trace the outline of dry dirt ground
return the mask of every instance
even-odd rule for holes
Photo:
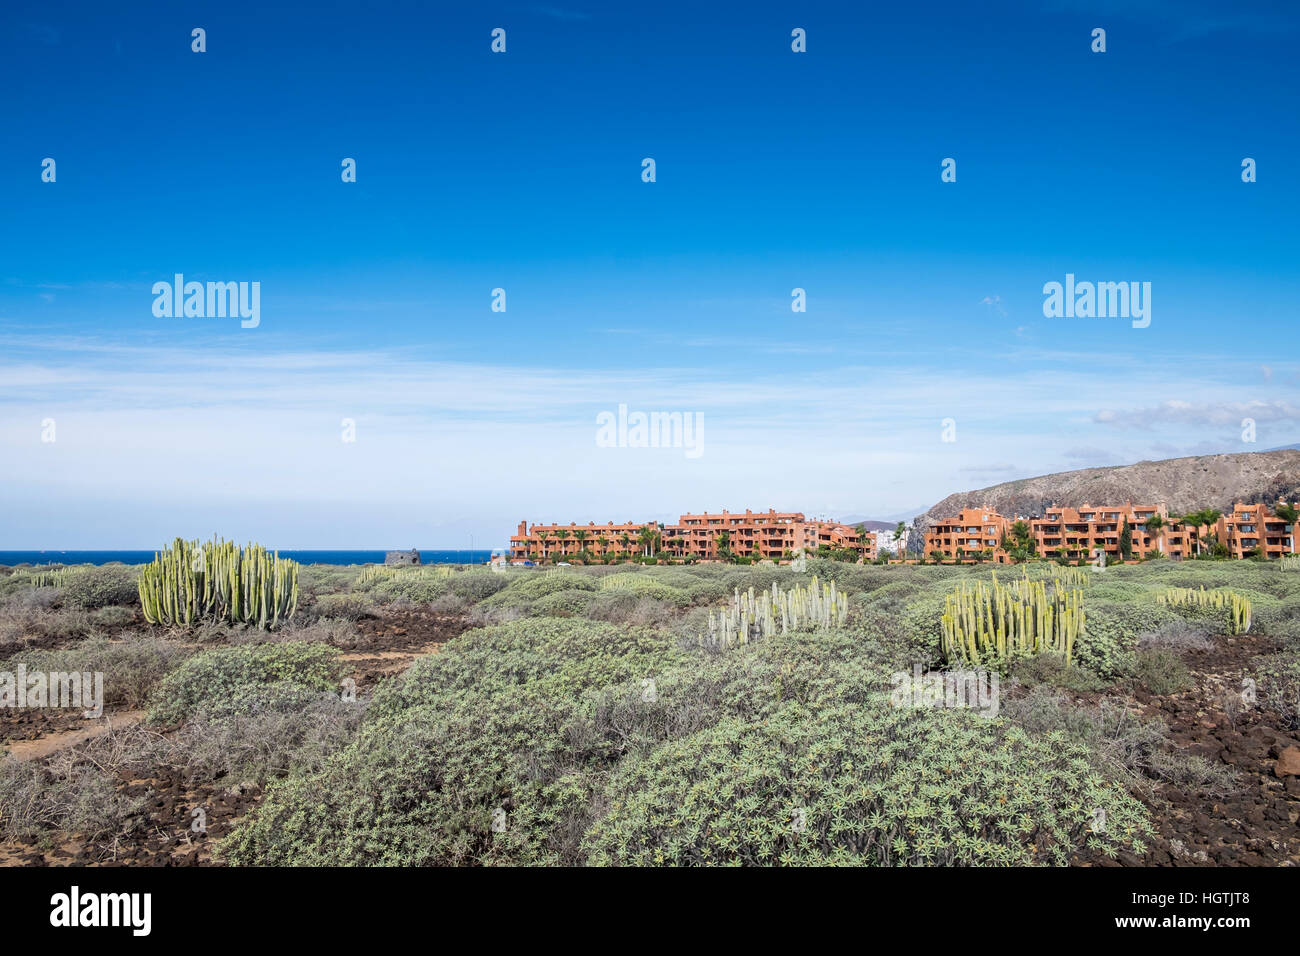
[[[225,781],[195,786],[189,785],[175,768],[159,768],[157,775],[139,779],[118,778],[118,791],[127,796],[144,798],[143,821],[125,841],[95,845],[73,837],[52,848],[0,840],[0,865],[163,865],[213,865],[211,846],[228,833],[236,821],[259,803],[263,793],[259,787]],[[401,672],[417,657],[438,652],[440,645],[467,629],[464,621],[415,610],[359,622],[362,640],[342,657],[360,695],[369,694],[380,680]],[[17,759],[38,759],[112,729],[141,723],[144,711],[106,708],[103,717],[91,720],[58,711],[0,711],[0,738]],[[202,807],[206,816],[206,833],[192,833],[192,810]]]
[[[1155,820],[1157,834],[1144,857],[1122,852],[1116,861],[1085,854],[1077,861],[1086,865],[1173,866],[1300,866],[1300,776],[1279,774],[1279,758],[1287,747],[1300,747],[1300,729],[1289,725],[1262,700],[1254,707],[1241,707],[1243,679],[1253,672],[1249,662],[1278,648],[1266,637],[1245,635],[1219,638],[1211,649],[1184,651],[1181,656],[1194,675],[1191,690],[1159,698],[1142,689],[1135,692],[1131,705],[1139,715],[1161,719],[1170,729],[1169,739],[1176,751],[1192,753],[1233,767],[1239,774],[1240,791],[1221,797],[1162,783],[1146,800]]]

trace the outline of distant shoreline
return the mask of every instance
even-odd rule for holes
[[[0,551],[0,565],[95,564],[121,563],[130,565],[151,563],[155,555],[155,550],[120,550],[16,550]],[[384,564],[386,549],[291,549],[278,551],[281,557],[289,558],[303,564],[356,565]],[[442,564],[469,564],[486,563],[494,553],[492,549],[457,550],[447,549],[419,549],[421,556],[421,563],[425,565]]]

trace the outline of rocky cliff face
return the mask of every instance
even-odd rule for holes
[[[1300,500],[1300,450],[1289,449],[1252,453],[1223,454],[1140,462],[1132,465],[1084,469],[1007,482],[982,489],[951,494],[915,519],[914,526],[919,532],[910,543],[913,550],[920,550],[925,530],[939,518],[949,516],[966,507],[994,509],[1004,515],[1039,515],[1048,506],[1078,507],[1083,504],[1166,504],[1174,515],[1206,507],[1226,510],[1235,502],[1272,504],[1280,500]]]

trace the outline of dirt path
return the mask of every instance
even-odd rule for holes
[[[10,754],[20,760],[32,760],[48,756],[59,750],[77,745],[115,729],[133,725],[143,721],[145,711],[141,710],[127,710],[114,712],[107,712],[100,718],[79,718],[80,725],[61,730],[54,730],[45,735],[30,739],[14,740],[7,743]]]

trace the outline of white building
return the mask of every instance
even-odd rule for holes
[[[906,551],[911,528],[905,528],[901,537],[897,541],[893,538],[895,533],[893,529],[874,531],[876,542],[876,553],[879,554],[884,551],[888,551],[896,555],[901,551]]]

